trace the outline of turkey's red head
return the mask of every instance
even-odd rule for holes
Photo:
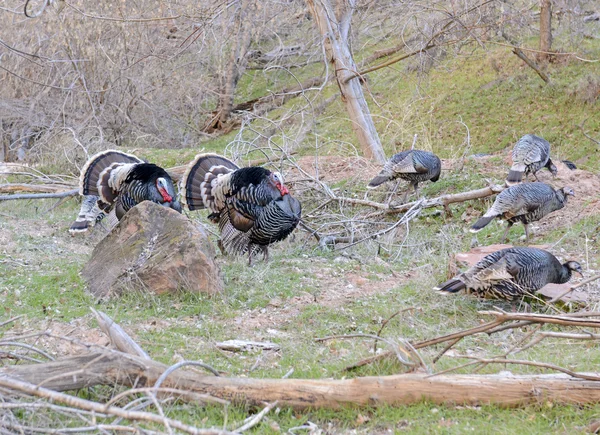
[[[161,177],[159,177],[156,181],[156,185],[158,190],[162,197],[165,203],[169,203],[173,202],[173,197],[168,193],[168,189],[167,188],[168,184],[165,178]]]
[[[272,172],[270,176],[274,184],[280,192],[282,196],[289,194],[289,190],[287,188],[284,184],[283,176],[278,172]]]

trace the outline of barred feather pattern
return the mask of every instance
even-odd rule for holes
[[[95,195],[85,195],[82,201],[79,213],[75,221],[71,225],[68,232],[72,235],[86,232],[95,225],[97,221],[102,220],[105,214],[98,205],[98,201],[99,197]]]
[[[301,212],[300,203],[288,194],[283,194],[276,182],[283,182],[281,176],[261,167],[238,168],[235,164],[224,157],[216,154],[200,154],[190,163],[182,181],[182,193],[185,203],[190,210],[208,208],[213,213],[208,217],[218,223],[221,234],[219,245],[222,251],[227,254],[239,255],[249,252],[250,257],[260,251],[268,254],[267,245],[282,240],[288,236],[298,224]]]
[[[119,221],[127,211],[146,199],[181,212],[181,204],[177,201],[173,182],[165,170],[156,165],[144,162],[135,156],[114,150],[109,150],[97,154],[88,160],[82,171],[80,178],[80,192],[84,195],[95,195],[99,197],[98,206],[107,213],[114,209]],[[165,200],[159,189],[159,181],[161,187],[170,196],[171,200]]]
[[[497,217],[501,217],[507,220],[510,225],[519,221],[525,224],[540,220],[547,215],[555,211],[562,209],[567,203],[568,195],[574,196],[574,191],[569,187],[565,187],[556,190],[546,183],[538,182],[519,184],[512,186],[499,193],[490,209],[471,227],[471,232],[478,232],[492,220]]]
[[[548,141],[536,135],[528,134],[520,138],[513,149],[512,156],[513,163],[506,180],[508,185],[516,184],[521,181],[523,174],[527,177],[529,173],[534,175],[542,168],[547,167],[554,176],[557,170],[550,158],[550,145]]]
[[[442,292],[455,292],[465,288],[467,293],[474,294],[481,298],[515,300],[534,293],[549,283],[563,284],[569,281],[573,271],[581,272],[581,267],[579,263],[572,261],[561,264],[555,256],[548,252],[540,249],[527,247],[514,247],[501,250],[488,255],[468,270],[452,279],[433,288]]]
[[[240,255],[252,250],[252,255],[259,251],[259,247],[266,247],[273,243],[283,240],[289,236],[297,226],[301,217],[301,205],[299,201],[288,194],[277,200],[271,202],[265,206],[257,206],[256,211],[258,216],[251,229],[246,232],[239,231],[231,224],[227,209],[222,213],[219,224],[221,235],[221,244],[227,253]]]
[[[385,182],[400,178],[410,182],[416,189],[419,182],[430,181],[434,182],[438,180],[441,173],[441,161],[436,155],[428,151],[416,150],[407,150],[394,155],[385,164],[382,170],[376,177],[372,179],[368,186],[370,188],[377,187]]]

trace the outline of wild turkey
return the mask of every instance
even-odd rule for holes
[[[99,197],[97,204],[100,209],[107,213],[114,209],[117,219],[121,219],[128,210],[144,200],[148,200],[173,209],[181,213],[181,205],[177,200],[172,180],[165,170],[154,164],[146,163],[135,156],[114,150],[108,150],[99,153],[90,158],[81,171],[80,182],[80,194],[86,196],[91,195]]]
[[[464,289],[469,293],[473,293],[482,298],[494,298],[512,300],[528,295],[532,295],[548,283],[562,284],[569,281],[573,271],[582,275],[581,265],[575,261],[569,261],[562,264],[550,253],[541,249],[526,247],[514,247],[500,250],[486,256],[480,261],[465,272],[437,286],[434,290],[449,293],[454,293]]]
[[[79,214],[75,221],[70,225],[69,232],[72,236],[81,233],[85,233],[97,224],[108,220],[108,230],[115,226],[118,221],[114,212],[108,213],[108,214],[101,210],[98,204],[99,197],[94,195],[85,195],[83,198]]]
[[[527,134],[520,139],[515,146],[512,153],[513,164],[506,179],[506,184],[509,186],[520,183],[524,172],[527,179],[529,173],[533,174],[536,180],[539,181],[537,177],[536,172],[545,167],[556,177],[557,169],[550,158],[550,146],[549,142],[542,138],[531,134]]]
[[[539,220],[550,213],[563,208],[567,202],[568,195],[574,196],[574,191],[569,187],[565,187],[555,190],[546,183],[534,182],[535,183],[519,184],[515,185],[508,188],[499,193],[490,209],[474,224],[470,230],[473,233],[478,232],[488,224],[496,217],[500,217],[507,220],[508,226],[503,236],[504,242],[512,225],[516,222],[520,221],[524,224],[526,239],[529,240],[529,235],[528,224]]]
[[[576,164],[571,161],[567,160],[562,160],[562,163],[565,164],[566,167],[571,170],[576,170],[577,168]]]
[[[408,150],[396,154],[388,160],[379,174],[370,181],[368,188],[372,189],[388,181],[400,178],[410,182],[417,194],[418,191],[418,183],[429,180],[435,182],[439,179],[441,171],[441,161],[436,155],[428,151],[416,150]]]
[[[253,255],[259,251],[263,252],[265,260],[268,260],[268,245],[286,238],[298,225],[301,215],[301,206],[298,200],[292,197],[284,184],[281,174],[259,167],[240,168],[225,157],[215,154],[199,154],[188,166],[181,185],[182,201],[191,210],[207,208],[211,211],[208,219],[219,224],[221,235],[219,246],[225,254],[243,254],[248,251],[250,265]]]

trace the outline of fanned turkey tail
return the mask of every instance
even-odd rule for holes
[[[114,202],[118,188],[127,174],[128,170],[124,171],[120,169],[128,168],[133,164],[143,163],[143,161],[136,156],[115,150],[108,150],[99,153],[91,157],[86,163],[81,171],[79,187],[80,187],[80,194],[84,196],[91,195],[98,196],[103,204],[111,204]]]
[[[181,182],[182,202],[190,210],[210,208],[210,203],[214,202],[214,196],[217,192],[213,192],[213,181],[217,180],[220,176],[228,174],[240,168],[230,160],[217,154],[207,153],[197,155],[193,161],[189,164]]]

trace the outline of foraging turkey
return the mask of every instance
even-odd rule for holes
[[[372,189],[388,181],[400,178],[410,182],[416,192],[418,192],[418,183],[429,180],[435,182],[439,179],[441,171],[441,161],[436,155],[428,151],[416,150],[408,150],[396,154],[388,160],[379,174],[370,181],[368,188]]]
[[[573,271],[583,276],[581,266],[577,261],[571,261],[561,264],[555,256],[548,252],[537,248],[523,247],[513,247],[494,252],[486,256],[471,268],[448,281],[438,285],[433,289],[448,293],[455,293],[463,289],[468,293],[473,293],[482,298],[491,298],[514,300],[527,295],[532,295],[548,283],[562,284],[570,280]]]
[[[519,221],[524,223],[526,239],[529,240],[529,233],[528,224],[539,220],[552,212],[563,208],[567,202],[568,195],[574,196],[574,191],[569,187],[565,187],[555,190],[548,184],[539,182],[513,185],[499,193],[490,209],[474,224],[470,230],[473,233],[478,232],[492,221],[495,217],[500,217],[507,220],[508,225],[502,239],[506,240],[509,231],[513,224]]]
[[[268,245],[286,238],[298,225],[301,215],[301,206],[298,200],[292,197],[284,184],[281,174],[259,167],[240,168],[228,159],[216,154],[199,154],[188,166],[181,185],[182,201],[191,210],[206,208],[212,211],[208,218],[219,225],[221,236],[218,246],[227,254],[243,254],[248,251],[250,265],[253,255],[259,251],[263,252],[265,260],[268,260]]]
[[[99,153],[90,158],[81,171],[80,182],[80,194],[86,196],[98,196],[97,205],[103,211],[108,213],[114,209],[117,219],[121,219],[128,210],[144,200],[148,200],[173,209],[181,213],[181,205],[177,199],[171,178],[165,170],[154,164],[146,163],[135,156],[114,150],[108,150]]]
[[[529,173],[533,174],[536,180],[539,181],[537,177],[536,172],[545,167],[551,172],[554,177],[557,173],[557,169],[550,158],[550,146],[549,142],[542,138],[531,134],[528,134],[519,139],[513,150],[512,154],[513,164],[506,179],[506,184],[509,186],[520,183],[524,172],[527,179]]]

